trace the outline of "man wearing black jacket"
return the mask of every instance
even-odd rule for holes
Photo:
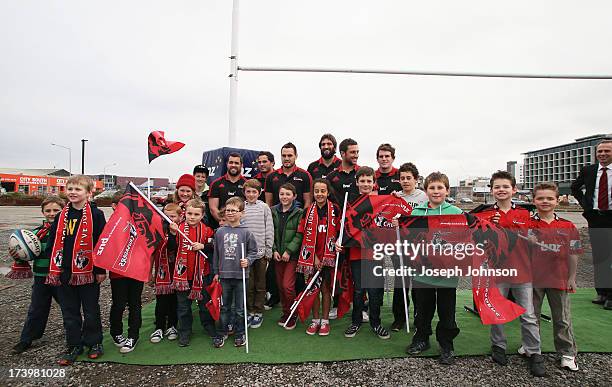
[[[596,304],[602,304],[605,310],[612,310],[612,195],[612,139],[605,139],[596,146],[596,157],[599,163],[583,167],[577,178],[571,185],[572,194],[578,200],[584,211],[583,215],[588,222],[593,258],[595,284],[597,296],[592,302]]]

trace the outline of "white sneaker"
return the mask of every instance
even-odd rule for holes
[[[162,329],[156,329],[150,336],[150,342],[153,343],[159,343],[163,338],[163,333]]]
[[[329,319],[332,320],[337,319],[337,308],[333,307],[335,308],[331,308],[329,314]]]
[[[137,339],[128,338],[125,343],[123,347],[120,348],[120,353],[128,353],[134,350],[135,347],[138,341]]]
[[[563,355],[561,359],[561,367],[569,370],[575,372],[579,370],[579,368],[575,359],[575,357],[571,356]]]
[[[519,352],[517,353],[523,356],[526,356],[526,352],[523,346],[522,345],[518,348],[517,352]]]
[[[127,340],[127,338],[122,335],[118,335],[113,337],[112,337],[114,345],[120,348],[124,346],[124,345]]]
[[[368,312],[364,311],[362,311],[362,322],[369,322],[369,317]]]
[[[165,335],[166,336],[168,340],[176,340],[178,337],[178,333],[175,327],[171,327],[166,330]]]

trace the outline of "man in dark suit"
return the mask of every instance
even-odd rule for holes
[[[572,184],[571,189],[574,196],[579,202],[584,211],[583,215],[588,222],[593,258],[595,284],[597,296],[592,303],[604,305],[604,309],[612,310],[612,171],[612,139],[604,139],[597,145],[596,152],[597,164],[586,166],[581,170],[577,178]]]

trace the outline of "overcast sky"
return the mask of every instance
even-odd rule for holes
[[[80,138],[87,138],[86,173],[102,173],[105,166],[109,174],[147,175],[146,137],[151,130],[165,130],[167,139],[186,142],[182,151],[156,159],[151,166],[152,176],[177,178],[201,161],[201,152],[227,145],[231,0],[154,1],[0,1],[0,132],[0,167],[68,168],[67,150],[50,146],[52,142],[72,147],[72,171],[80,171]],[[612,132],[612,80],[535,80],[363,75],[240,72],[238,90],[238,147],[271,150],[278,156],[282,144],[291,140],[299,147],[298,165],[304,167],[319,156],[317,145],[320,134],[330,131],[340,140],[349,136],[360,142],[360,164],[376,167],[375,150],[380,143],[389,142],[397,148],[396,166],[405,161],[415,162],[424,175],[437,169],[447,173],[453,182],[466,176],[489,175],[510,160],[522,160],[522,152],[565,143],[586,135]],[[245,66],[285,66],[366,68],[441,71],[539,73],[612,74],[611,1],[509,1],[505,2],[475,1],[418,2],[414,1],[244,0],[240,3],[239,64]]]

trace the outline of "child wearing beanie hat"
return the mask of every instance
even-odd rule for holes
[[[190,174],[183,174],[178,180],[176,184],[176,190],[174,194],[174,202],[178,204],[182,208],[182,212],[181,221],[184,217],[185,206],[187,202],[195,197],[195,177]]]

